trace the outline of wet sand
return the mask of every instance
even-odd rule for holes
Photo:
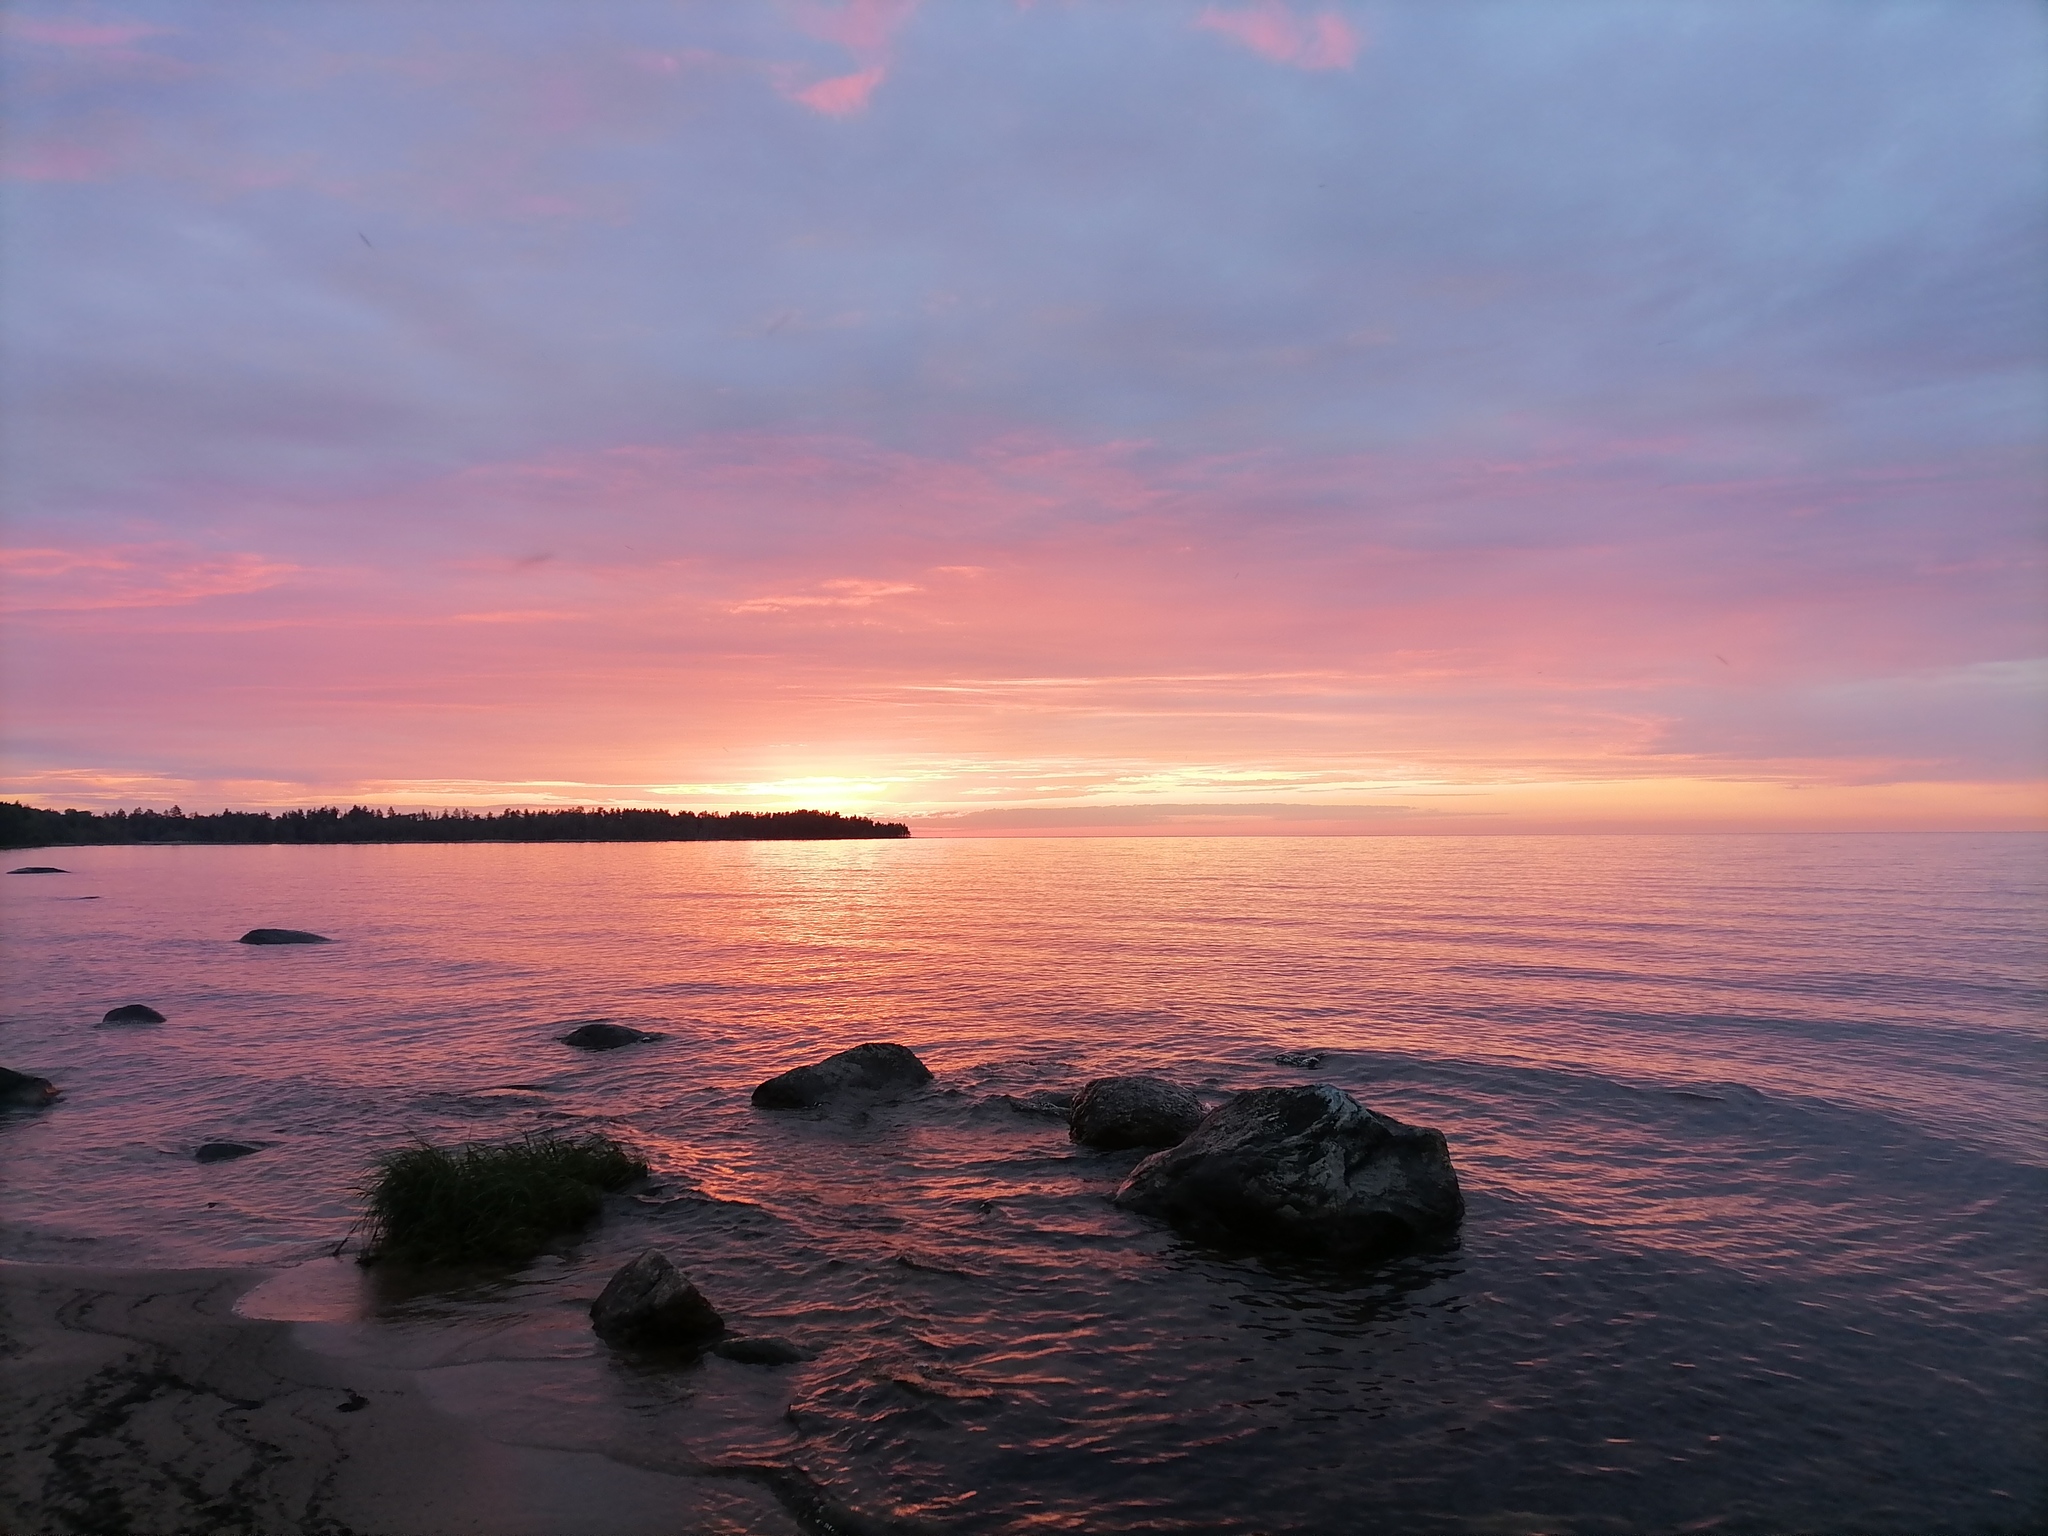
[[[299,1536],[636,1536],[640,1533],[857,1531],[871,1528],[783,1471],[697,1462],[679,1447],[653,1444],[611,1454],[498,1444],[431,1406],[413,1373],[320,1356],[296,1343],[291,1324],[243,1319],[232,1310],[236,1298],[266,1277],[261,1270],[114,1270],[0,1263],[0,1528],[13,1536]]]

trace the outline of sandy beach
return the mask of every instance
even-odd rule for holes
[[[241,1318],[234,1300],[266,1277],[262,1270],[112,1270],[0,1263],[0,1401],[0,1529],[15,1536],[399,1536],[631,1536],[645,1532],[825,1532],[871,1528],[783,1470],[699,1463],[678,1447],[651,1445],[605,1454],[494,1443],[430,1405],[413,1374],[318,1355],[295,1342],[292,1325]]]

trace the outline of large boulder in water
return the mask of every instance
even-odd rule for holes
[[[315,944],[334,942],[325,936],[306,931],[277,928],[257,928],[247,932],[237,941],[244,944],[259,945]]]
[[[814,1064],[791,1069],[760,1084],[752,1093],[752,1104],[765,1108],[809,1108],[849,1095],[876,1095],[907,1091],[930,1081],[932,1074],[914,1052],[899,1044],[870,1042],[845,1050]]]
[[[1139,1163],[1112,1197],[1118,1206],[1164,1219],[1187,1236],[1224,1246],[1354,1257],[1382,1251],[1454,1228],[1463,1215],[1464,1201],[1441,1131],[1408,1125],[1371,1111],[1336,1087],[1316,1085],[1249,1091],[1210,1113],[1184,1141]]]
[[[601,1051],[616,1049],[631,1044],[663,1038],[660,1034],[614,1023],[608,1020],[590,1020],[557,1038],[560,1043],[584,1050]]]
[[[102,1024],[114,1025],[123,1024],[153,1024],[166,1022],[165,1015],[147,1004],[128,1004],[109,1010],[103,1017]]]
[[[40,1107],[60,1097],[61,1091],[47,1079],[6,1069],[0,1067],[0,1107]]]
[[[602,1337],[617,1343],[647,1345],[694,1345],[715,1339],[724,1332],[724,1321],[696,1287],[658,1249],[649,1249],[616,1272],[590,1310],[594,1330]]]
[[[1071,1140],[1103,1150],[1143,1147],[1163,1148],[1175,1145],[1195,1129],[1205,1113],[1195,1093],[1183,1087],[1147,1076],[1123,1076],[1095,1079],[1085,1086],[1073,1104],[1070,1126]]]

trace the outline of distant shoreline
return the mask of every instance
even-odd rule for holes
[[[60,811],[0,801],[0,850],[86,846],[311,845],[869,840],[908,838],[909,826],[829,811],[701,812],[632,808],[508,809],[497,813],[462,810],[403,812],[356,806],[345,811],[333,806],[273,813],[224,811],[212,815],[138,810],[101,813],[71,809]]]

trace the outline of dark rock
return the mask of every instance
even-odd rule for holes
[[[197,1162],[205,1164],[234,1160],[256,1153],[262,1149],[256,1146],[236,1142],[219,1141],[202,1144],[197,1148],[194,1155]]]
[[[237,941],[244,944],[259,945],[311,944],[334,942],[327,937],[306,931],[275,928],[257,928],[247,932]]]
[[[594,1329],[602,1338],[622,1344],[665,1345],[706,1344],[724,1330],[723,1320],[698,1290],[658,1249],[649,1249],[616,1272],[590,1310]]]
[[[9,874],[24,875],[55,874],[69,872],[61,868],[52,866],[25,866],[8,871]]]
[[[663,1038],[659,1033],[640,1030],[603,1020],[585,1022],[563,1036],[557,1037],[561,1043],[581,1049],[596,1051],[611,1050],[635,1043]]]
[[[114,1008],[105,1014],[101,1022],[105,1024],[152,1024],[165,1022],[165,1015],[152,1007],[141,1004],[131,1004]]]
[[[1315,1069],[1320,1067],[1326,1058],[1325,1054],[1318,1052],[1294,1051],[1280,1053],[1272,1058],[1274,1064],[1304,1069]]]
[[[1037,1117],[1067,1121],[1072,1118],[1075,1094],[1038,1090],[1025,1095],[997,1094],[980,1101],[980,1105],[1001,1106],[1017,1113]]]
[[[1137,1147],[1169,1147],[1183,1140],[1203,1118],[1201,1103],[1191,1090],[1145,1075],[1099,1078],[1087,1084],[1073,1104],[1070,1139],[1103,1150]]]
[[[931,1080],[932,1074],[914,1053],[902,1045],[890,1043],[865,1043],[834,1055],[818,1063],[791,1069],[760,1084],[752,1093],[752,1104],[765,1108],[802,1108],[818,1106],[845,1095],[870,1095],[911,1090]]]
[[[0,1068],[0,1107],[39,1107],[53,1101],[61,1095],[61,1090],[44,1078]]]
[[[1120,1207],[1163,1218],[1187,1236],[1221,1245],[1350,1256],[1370,1254],[1454,1228],[1463,1215],[1463,1199],[1441,1131],[1407,1125],[1367,1109],[1335,1086],[1260,1089],[1241,1095],[1214,1111],[1179,1145],[1141,1161],[1112,1197]]]
[[[773,1366],[799,1363],[813,1357],[787,1339],[776,1336],[743,1336],[725,1339],[713,1347],[713,1353],[736,1363]]]

